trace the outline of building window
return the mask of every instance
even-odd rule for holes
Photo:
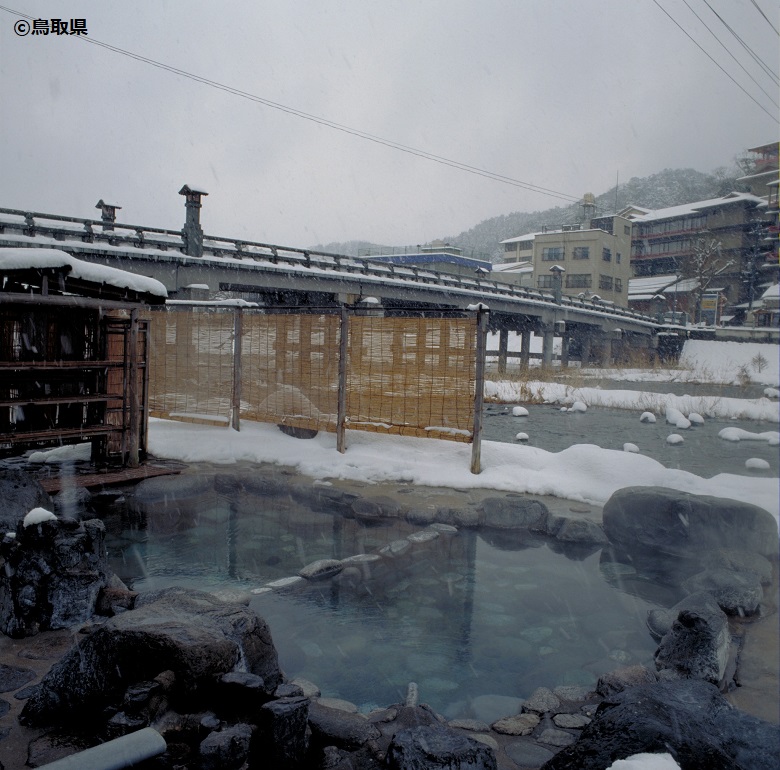
[[[538,277],[538,288],[543,289],[548,289],[553,288],[554,284],[553,283],[554,279],[554,275],[543,275]]]
[[[505,246],[505,252],[514,252],[516,249],[516,244],[510,243],[506,243]]]
[[[612,256],[611,249],[604,247],[602,250],[602,257],[603,261],[610,262],[611,262]]]
[[[620,293],[622,293],[623,289],[623,283],[621,278],[615,278],[614,285],[615,292]]]
[[[621,263],[622,256],[620,252],[616,252],[616,263],[619,264]]]
[[[592,276],[589,274],[566,274],[566,288],[591,288],[592,284]]]
[[[599,275],[599,288],[603,290],[613,290],[613,279],[611,276]]]
[[[624,234],[626,235],[630,235],[631,233],[631,227],[627,225],[624,225]]]
[[[542,247],[542,261],[563,261],[564,257],[564,252],[563,247]]]
[[[585,259],[589,259],[589,246],[581,246],[579,247],[574,247],[573,252],[573,260]]]
[[[533,241],[528,240],[526,241],[522,241],[518,242],[517,246],[518,250],[525,251],[533,249]]]

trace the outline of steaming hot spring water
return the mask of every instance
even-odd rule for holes
[[[193,496],[137,503],[130,495],[119,499],[104,516],[113,568],[132,589],[143,591],[178,585],[229,595],[248,594],[251,606],[269,623],[285,675],[310,680],[327,696],[352,701],[362,712],[403,701],[410,681],[418,683],[421,700],[450,718],[473,716],[494,719],[513,712],[512,699],[527,698],[538,686],[595,685],[598,676],[619,666],[640,663],[650,666],[656,645],[644,624],[649,609],[672,604],[683,597],[674,589],[650,582],[609,550],[583,546],[567,549],[526,532],[429,529],[391,518],[365,523],[336,514],[305,510],[286,495],[269,499],[247,494],[222,496],[209,485]],[[337,576],[315,581],[293,580],[301,568],[319,559],[355,557]],[[379,549],[412,536],[404,553],[379,557]],[[412,491],[399,485],[398,494]],[[268,582],[281,586],[269,591]]]

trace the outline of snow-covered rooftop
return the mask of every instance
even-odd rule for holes
[[[647,222],[670,218],[675,218],[700,212],[706,209],[729,205],[740,202],[751,202],[761,206],[766,206],[767,202],[763,198],[747,193],[733,192],[723,197],[694,202],[671,207],[653,210],[647,214],[634,217],[633,221],[637,223]]]
[[[74,278],[99,285],[104,284],[141,293],[166,298],[168,293],[164,285],[155,279],[107,266],[85,262],[57,249],[43,248],[0,248],[0,270],[56,269],[70,267],[68,275]]]

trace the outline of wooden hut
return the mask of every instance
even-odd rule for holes
[[[139,318],[139,311],[151,304],[163,304],[168,293],[159,281],[102,265],[84,262],[54,248],[0,248],[0,454],[18,454],[25,449],[91,441],[93,462],[135,466],[146,452],[147,406],[148,322]]]

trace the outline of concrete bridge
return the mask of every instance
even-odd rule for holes
[[[323,306],[358,302],[367,297],[377,297],[388,314],[412,308],[433,312],[443,309],[464,309],[481,302],[490,308],[490,329],[499,332],[499,368],[506,366],[508,331],[521,334],[523,357],[527,361],[531,332],[543,337],[542,361],[551,363],[554,336],[564,337],[562,364],[567,364],[568,341],[574,339],[584,361],[594,357],[606,364],[624,347],[652,348],[658,326],[655,319],[596,300],[586,300],[520,287],[476,274],[472,277],[432,271],[424,268],[383,264],[368,259],[203,234],[198,221],[201,192],[184,187],[181,193],[187,196],[187,221],[183,230],[177,231],[116,223],[116,206],[99,202],[103,219],[81,219],[0,207],[0,247],[58,248],[81,259],[151,276],[165,284],[171,298],[188,298],[207,285],[211,298],[217,292],[227,292],[269,305],[304,305]]]

